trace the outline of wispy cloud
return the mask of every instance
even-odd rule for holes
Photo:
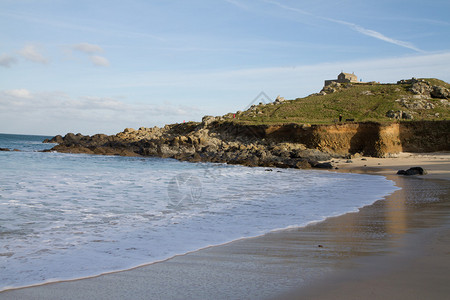
[[[68,54],[71,56],[72,54],[72,50],[80,52],[89,55],[89,59],[95,66],[106,67],[110,66],[110,62],[109,61],[106,57],[98,55],[93,55],[95,54],[104,52],[104,50],[100,45],[83,42],[83,43],[74,44],[67,49]]]
[[[30,61],[38,63],[46,64],[48,63],[48,59],[43,56],[39,51],[38,47],[35,45],[31,44],[27,45],[19,51],[19,54],[26,59]]]
[[[10,55],[6,54],[1,54],[0,57],[0,66],[7,68],[10,68],[13,64],[17,63],[17,59],[14,57]]]
[[[241,2],[240,2],[236,0],[224,0],[224,1],[229,3],[242,9],[247,10],[249,9],[249,7]]]
[[[66,21],[60,21],[57,19],[40,18],[35,16],[36,15],[22,13],[10,12],[0,12],[0,16],[12,18],[24,21],[26,22],[35,23],[52,27],[56,27],[63,28],[70,30],[95,33],[104,35],[113,36],[127,37],[132,38],[148,38],[161,41],[163,41],[166,39],[159,36],[144,32],[139,32],[135,31],[125,30],[119,27],[115,24],[107,24],[95,22],[90,26],[77,25],[83,23],[89,22],[89,20],[84,20],[81,23],[80,20]]]
[[[71,49],[72,48],[74,50],[80,51],[88,54],[99,53],[103,52],[103,50],[101,46],[95,44],[85,43],[80,43],[78,44],[72,45]]]
[[[424,52],[424,51],[418,48],[411,43],[391,38],[386,36],[379,32],[373,30],[367,29],[359,25],[353,23],[340,20],[338,20],[330,18],[322,18],[322,19],[339,24],[345,25],[354,30],[360,33],[389,43],[406,48],[419,52]]]
[[[261,0],[264,2],[275,5],[283,9],[291,11],[323,20],[334,23],[347,26],[349,28],[359,33],[382,41],[413,50],[417,52],[424,52],[424,51],[415,46],[411,43],[391,38],[377,31],[365,28],[357,24],[345,21],[332,18],[329,18],[313,14],[307,11],[293,7],[288,6],[276,1],[270,0]]]
[[[106,67],[110,66],[110,62],[104,57],[96,55],[92,55],[91,57],[90,55],[90,59],[93,64],[97,66]]]

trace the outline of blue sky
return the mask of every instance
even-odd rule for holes
[[[132,0],[124,1],[0,0],[0,132],[55,135],[70,132],[115,134],[127,127],[150,127],[192,120],[199,121],[203,115],[220,115],[244,109],[262,91],[274,99],[278,94],[292,100],[319,91],[325,79],[334,79],[340,71],[354,72],[364,81],[392,82],[410,77],[437,77],[450,83],[450,2],[446,0],[424,1],[346,1],[315,0],[311,1],[231,0],[156,1]]]

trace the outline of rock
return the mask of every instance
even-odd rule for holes
[[[123,132],[126,133],[131,133],[137,131],[135,129],[131,128],[125,128]]]
[[[371,91],[367,90],[360,93],[363,95],[369,96],[374,95]]]
[[[353,159],[362,157],[362,154],[360,153],[355,153],[349,157]]]
[[[204,116],[202,119],[202,125],[207,126],[211,124],[216,121],[216,118],[212,116]]]
[[[430,95],[434,98],[440,98],[444,99],[445,98],[449,98],[450,96],[450,90],[447,88],[440,86],[433,86]]]
[[[296,168],[301,169],[307,169],[311,168],[311,166],[309,162],[307,161],[309,160],[304,159],[299,161],[295,164],[295,166]]]
[[[64,142],[63,137],[60,135],[58,135],[54,137],[49,140],[50,139],[46,139],[42,142],[45,143],[56,143],[60,144]]]
[[[72,133],[67,133],[64,137],[63,139],[65,144],[76,144],[80,142],[81,138],[82,137],[78,134],[76,135]]]
[[[346,163],[353,163],[353,161],[351,160],[347,160]]]
[[[402,112],[402,119],[406,119],[410,120],[414,118],[413,117],[411,113],[406,112]]]
[[[389,110],[386,114],[386,115],[388,118],[399,119],[413,119],[413,115],[409,112],[405,111],[400,111],[402,110],[397,111]]]
[[[328,162],[322,163],[315,162],[310,165],[314,168],[327,169],[333,169],[333,168],[332,164]]]
[[[274,104],[279,104],[285,101],[286,101],[284,97],[282,97],[279,95],[278,95],[274,102]]]
[[[426,175],[427,173],[428,172],[421,167],[413,167],[409,169],[405,171],[406,170],[399,170],[397,173],[397,175],[404,175],[408,176],[417,175]]]
[[[389,118],[398,119],[398,113],[393,110],[389,110],[386,114],[387,117]]]
[[[433,89],[432,88],[428,83],[420,81],[415,81],[410,88],[410,91],[417,95],[430,95],[430,93]]]
[[[12,151],[10,149],[6,148],[0,148],[0,151],[6,151],[4,152],[8,151]]]

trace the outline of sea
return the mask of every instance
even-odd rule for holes
[[[262,235],[273,231],[305,226],[313,222],[319,222],[329,217],[355,211],[380,199],[398,189],[393,182],[381,176],[338,173],[319,170],[304,170],[249,167],[222,164],[181,162],[176,160],[148,157],[129,157],[41,152],[55,145],[42,143],[46,136],[0,134],[0,148],[17,149],[21,151],[0,151],[0,291],[9,289],[58,281],[89,277],[153,263],[207,247]]]

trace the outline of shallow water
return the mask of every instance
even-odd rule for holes
[[[218,164],[190,163],[167,159],[80,155],[33,152],[53,145],[43,145],[28,136],[16,136],[5,143],[5,135],[0,135],[0,147],[19,148],[24,152],[0,152],[0,290],[10,287],[23,286],[57,280],[79,278],[132,267],[164,259],[212,245],[216,245],[242,238],[256,236],[281,228],[304,226],[308,223],[359,209],[396,190],[394,183],[380,176],[349,174],[337,174],[325,171],[281,170],[274,169],[270,172],[263,168],[251,168]]]

